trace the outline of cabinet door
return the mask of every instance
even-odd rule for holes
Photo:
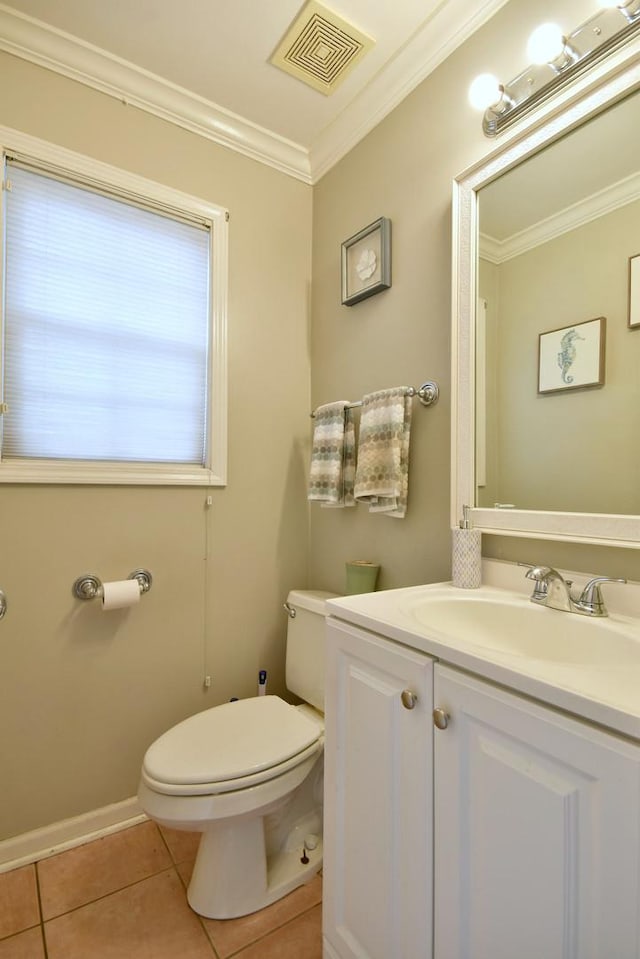
[[[347,959],[427,959],[432,955],[432,662],[428,657],[335,620],[328,620],[327,632],[328,651],[325,696],[326,747],[325,766],[324,892],[323,901],[325,956]],[[402,694],[406,689],[417,697],[413,709],[407,695],[403,706]]]
[[[640,811],[640,750],[636,745],[439,664],[435,668],[434,701],[450,715],[448,728],[435,731],[435,959],[635,959],[639,956],[638,839]]]

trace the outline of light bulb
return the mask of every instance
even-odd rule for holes
[[[482,111],[495,104],[501,99],[503,89],[496,77],[490,74],[486,73],[478,76],[474,79],[469,88],[468,96],[471,106],[475,109]]]
[[[557,24],[545,23],[534,30],[529,39],[527,46],[527,54],[531,62],[535,64],[542,64],[549,63],[559,57],[565,49],[565,40],[562,30]]]

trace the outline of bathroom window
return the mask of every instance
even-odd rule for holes
[[[226,215],[222,209],[111,168],[68,154],[66,166],[5,149],[3,204],[4,226],[3,401],[0,481],[143,483],[224,485],[225,478],[226,417],[225,390]]]

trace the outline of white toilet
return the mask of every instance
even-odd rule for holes
[[[196,714],[166,732],[150,746],[144,758],[138,796],[143,812],[160,824],[177,829],[203,832],[187,896],[192,909],[203,916],[220,919],[242,916],[265,907],[311,879],[322,865],[322,810],[324,722],[324,601],[335,594],[318,591],[291,591],[286,604],[289,610],[286,663],[286,688],[306,702],[295,707],[276,696],[267,695],[226,703]]]

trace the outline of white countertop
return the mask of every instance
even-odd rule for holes
[[[424,625],[411,615],[411,606],[434,591],[463,597],[478,591],[457,589],[448,582],[369,593],[327,600],[327,612],[332,616],[366,629],[555,707],[579,716],[629,737],[640,740],[640,654],[638,664],[616,663],[614,649],[610,662],[593,664],[536,659],[478,645],[472,635],[451,637],[438,630],[437,624]],[[504,596],[506,592],[518,597],[529,596],[531,584],[524,577],[524,570],[512,564],[484,560],[483,565],[483,585],[480,590],[487,598]],[[611,623],[617,622],[640,632],[640,583],[604,587]],[[576,614],[541,608],[543,616],[573,618]],[[582,574],[572,574],[579,589],[589,577]]]

